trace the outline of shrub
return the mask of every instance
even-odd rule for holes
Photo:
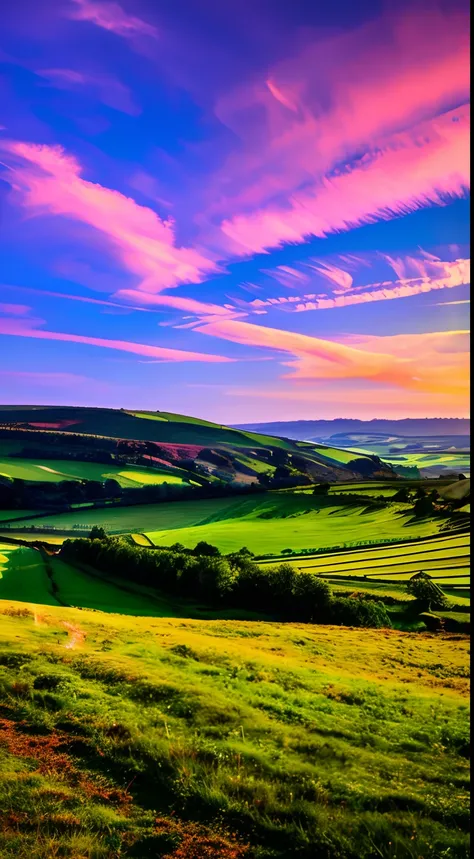
[[[193,554],[203,556],[216,557],[220,555],[220,550],[216,547],[210,544],[205,541],[201,541],[197,543],[193,551],[192,549]]]
[[[328,621],[338,625],[379,628],[384,627],[391,627],[392,625],[384,603],[379,601],[366,601],[359,598],[340,598],[334,600],[331,605],[329,614],[330,620]]]
[[[424,609],[429,612],[433,608],[442,609],[448,607],[448,601],[446,597],[439,587],[432,581],[428,575],[421,573],[409,580],[406,587],[408,593],[416,598]]]
[[[332,600],[331,592],[327,583],[312,573],[305,572],[301,572],[295,577],[294,588],[294,608],[295,620],[314,622],[321,621],[326,613]]]

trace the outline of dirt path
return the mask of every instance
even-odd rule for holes
[[[86,636],[84,632],[77,626],[71,623],[64,621],[63,620],[62,625],[67,631],[69,635],[68,641],[65,645],[66,649],[74,649],[81,645],[85,642]]]

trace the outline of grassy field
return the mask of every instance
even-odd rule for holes
[[[303,555],[296,558],[292,556],[288,560],[299,569],[313,572],[326,578],[339,577],[363,576],[370,580],[374,579],[393,580],[394,584],[398,582],[405,582],[414,574],[424,572],[428,574],[441,585],[463,584],[468,589],[470,581],[470,534],[453,534],[414,543],[368,547],[352,551],[326,553],[321,555]],[[275,561],[259,562],[262,567]]]
[[[6,544],[0,544],[0,599],[11,599],[57,606],[73,606],[129,615],[158,617],[181,616],[184,612],[178,600],[174,602],[149,589],[104,575],[90,568],[74,566],[57,557],[51,556],[34,549],[20,546],[16,547]]]
[[[22,521],[17,530],[9,529],[8,534],[22,536],[21,528],[41,527],[48,528],[73,529],[78,525],[83,531],[99,524],[112,533],[145,533],[155,545],[169,545],[178,541],[190,549],[203,539],[226,553],[246,546],[256,554],[279,554],[285,547],[296,550],[353,545],[361,541],[406,540],[434,535],[439,531],[442,521],[434,518],[414,520],[407,511],[406,505],[396,503],[381,509],[370,509],[362,501],[349,505],[339,506],[327,499],[301,493],[266,493],[250,496],[167,503],[129,507],[77,510],[73,512]]]
[[[0,835],[0,855],[6,859],[158,857],[165,859],[289,859],[337,859],[463,859],[468,856],[469,798],[468,639],[452,637],[297,625],[135,618],[62,608],[2,602],[0,632],[1,741],[0,802],[4,815]]]
[[[124,507],[108,507],[93,509],[78,509],[72,512],[48,515],[36,520],[26,520],[21,523],[22,527],[36,526],[66,529],[72,528],[76,525],[83,527],[97,525],[104,527],[112,532],[121,533],[142,532],[160,528],[179,528],[197,524],[202,520],[236,504],[236,497],[227,497],[219,499],[205,499],[197,501],[185,501]]]
[[[67,460],[46,460],[35,462],[29,459],[13,458],[2,458],[0,462],[0,475],[16,479],[56,483],[65,480],[90,480],[103,482],[108,479],[114,479],[124,488],[164,483],[181,484],[189,482],[177,473],[163,469],[159,470],[142,466],[116,466],[109,464],[105,465],[98,463]]]
[[[372,510],[361,504],[341,507],[319,502],[317,498],[300,495],[274,495],[264,500],[253,499],[238,506],[220,511],[209,520],[204,520],[195,526],[181,527],[179,533],[179,542],[190,549],[201,539],[217,546],[224,553],[230,552],[245,546],[256,554],[279,554],[286,548],[297,550],[310,548],[314,549],[355,544],[361,540],[408,539],[436,534],[440,523],[433,519],[413,521],[407,514],[402,505],[394,505],[388,508]],[[168,545],[178,539],[170,529],[144,530],[156,545]]]

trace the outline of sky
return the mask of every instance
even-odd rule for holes
[[[0,402],[12,404],[85,405],[175,411],[225,423],[338,418],[464,417],[468,416],[469,290],[469,21],[467,4],[453,0],[412,2],[281,0],[120,0],[16,0],[0,10]]]

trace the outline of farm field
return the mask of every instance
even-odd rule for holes
[[[78,607],[129,615],[162,617],[182,615],[183,609],[179,604],[160,596],[154,591],[101,574],[95,570],[70,564],[58,557],[48,556],[36,550],[25,547],[0,544],[0,599],[12,599],[40,604]]]
[[[245,546],[254,553],[279,555],[285,548],[302,549],[332,547],[355,544],[363,540],[411,539],[436,534],[440,523],[432,519],[412,521],[401,505],[382,509],[369,510],[362,504],[350,506],[331,506],[330,502],[319,506],[317,500],[303,495],[283,495],[261,503],[252,500],[253,504],[223,511],[222,515],[213,517],[213,521],[202,521],[199,525],[179,528],[179,541],[189,549],[202,540],[217,546],[221,552],[227,553]],[[145,531],[155,545],[168,545],[178,538],[171,530]]]
[[[3,531],[6,535],[22,537],[23,529],[40,528],[54,535],[54,529],[76,529],[79,534],[98,524],[111,533],[145,533],[155,545],[169,545],[178,541],[188,548],[193,548],[201,539],[211,543],[225,553],[247,546],[253,553],[278,555],[288,547],[295,551],[356,544],[361,541],[406,540],[437,534],[443,521],[433,518],[414,520],[407,511],[407,505],[394,504],[382,509],[372,509],[359,502],[349,505],[338,505],[329,499],[298,493],[270,493],[253,496],[231,497],[198,501],[168,502],[152,505],[81,510],[24,521]]]
[[[137,618],[6,601],[0,602],[0,684],[3,707],[0,779],[0,804],[7,817],[0,831],[0,855],[6,859],[49,859],[53,856],[124,857],[221,857],[225,859],[311,859],[316,855],[356,859],[409,857],[465,859],[469,852],[469,735],[468,638],[381,630],[357,630],[305,625]]]
[[[81,462],[70,460],[47,460],[36,462],[29,459],[13,458],[2,458],[0,462],[0,475],[16,479],[56,483],[65,480],[90,480],[103,482],[108,479],[114,479],[123,487],[130,487],[160,484],[164,482],[172,484],[181,484],[189,482],[180,475],[164,469],[158,470],[141,466],[115,466],[110,464],[106,465],[92,462]]]
[[[50,515],[35,519],[22,521],[21,527],[41,526],[46,528],[71,529],[77,524],[83,531],[96,525],[101,526],[110,532],[127,534],[133,532],[141,533],[159,527],[172,529],[193,525],[238,503],[234,497],[226,497],[218,499],[205,499],[197,501],[184,501],[123,507],[111,507],[78,509],[72,512]]]
[[[340,447],[348,453],[357,453],[361,455],[375,454],[383,459],[383,461],[395,465],[414,466],[418,468],[421,476],[436,476],[441,475],[445,472],[462,472],[468,477],[470,473],[470,456],[469,447],[470,441],[468,437],[445,436],[408,437],[387,436],[375,434],[351,433],[347,434],[336,434],[329,442],[333,442],[337,452]]]
[[[353,551],[327,553],[323,555],[294,557],[290,556],[288,560],[300,570],[313,572],[326,578],[338,577],[364,576],[368,581],[380,579],[396,582],[405,582],[413,575],[419,572],[425,572],[440,585],[462,584],[469,589],[470,553],[470,534],[456,534],[405,545],[369,547]],[[264,566],[270,562],[261,561],[259,565]]]

